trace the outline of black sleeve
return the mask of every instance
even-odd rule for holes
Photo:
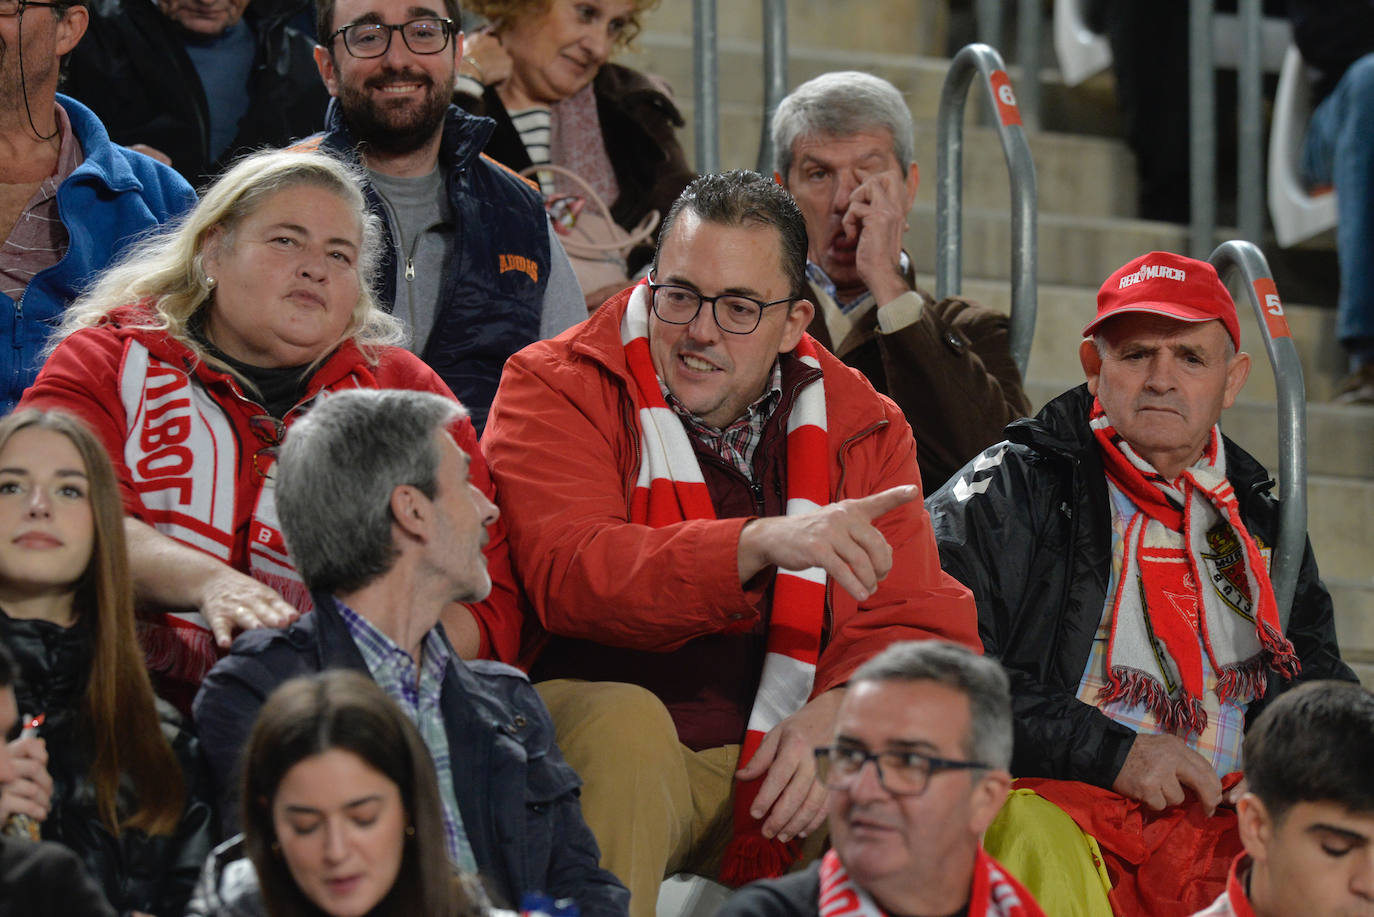
[[[193,705],[194,719],[201,752],[209,777],[209,792],[216,803],[220,824],[219,841],[232,836],[240,831],[239,791],[240,758],[259,710],[270,693],[284,678],[274,676],[259,658],[231,654],[214,667],[204,680]]]
[[[68,917],[75,914],[84,917],[115,917],[116,913],[74,852],[55,842],[33,842],[23,839],[0,837],[0,902],[27,902],[15,912],[30,917]],[[0,912],[12,913],[8,906],[0,906]]]
[[[816,917],[819,911],[819,861],[805,870],[776,879],[757,881],[738,890],[717,911],[715,917]]]
[[[1074,560],[1087,533],[1077,533],[1068,491],[1044,463],[1017,446],[1002,444],[987,449],[927,500],[943,568],[974,592],[985,655],[1001,660],[1011,679],[1014,724],[1013,773],[1017,776],[1077,780],[1110,789],[1135,739],[1135,732],[1075,696],[1105,596],[1106,584],[1078,574]],[[1076,608],[1092,608],[1091,615],[1075,614]]]

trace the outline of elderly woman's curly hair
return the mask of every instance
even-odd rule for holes
[[[545,15],[554,0],[468,0],[466,7],[484,17],[491,23],[498,34],[511,24],[526,17]],[[632,0],[633,7],[628,16],[626,26],[616,37],[614,43],[616,48],[628,47],[642,30],[641,15],[657,6],[660,0]]]

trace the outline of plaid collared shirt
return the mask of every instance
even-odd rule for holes
[[[396,701],[418,729],[433,759],[441,796],[448,854],[452,863],[470,874],[477,871],[475,858],[465,832],[453,785],[448,739],[440,703],[442,687],[452,653],[437,629],[430,629],[422,644],[421,664],[417,674],[415,661],[409,654],[365,619],[336,598],[337,607],[374,680]]]
[[[1142,734],[1157,735],[1166,733],[1152,713],[1142,704],[1133,704],[1123,701],[1107,703],[1098,700],[1098,692],[1106,683],[1107,655],[1112,623],[1112,598],[1116,593],[1124,558],[1124,536],[1131,519],[1139,511],[1124,492],[1108,481],[1112,522],[1112,564],[1103,614],[1077,694],[1078,699],[1098,707],[1108,716]],[[1209,760],[1218,776],[1242,769],[1245,709],[1253,698],[1245,696],[1222,704],[1216,692],[1218,679],[1204,648],[1202,653],[1204,679],[1202,700],[1209,724],[1200,734],[1185,738],[1187,744]]]
[[[666,402],[682,421],[690,435],[733,466],[751,482],[754,478],[752,456],[762,438],[763,432],[782,395],[782,374],[780,362],[775,360],[768,389],[748,407],[744,414],[724,429],[711,427],[691,412],[658,380]]]

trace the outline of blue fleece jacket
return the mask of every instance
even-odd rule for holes
[[[31,281],[18,302],[0,293],[0,333],[10,346],[0,348],[0,414],[11,411],[40,368],[39,353],[62,312],[128,244],[145,231],[191,208],[197,199],[189,184],[176,172],[150,158],[112,143],[102,123],[86,106],[60,94],[56,99],[66,112],[85,159],[57,189],[58,212],[69,236],[67,253],[57,264],[39,273]]]

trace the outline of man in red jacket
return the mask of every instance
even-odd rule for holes
[[[846,679],[861,663],[894,641],[938,637],[979,648],[969,591],[941,572],[921,496],[913,435],[896,406],[804,334],[815,308],[805,295],[806,227],[788,192],[754,172],[732,172],[700,178],[683,193],[666,219],[648,280],[610,300],[585,323],[522,351],[507,363],[484,442],[502,497],[517,568],[547,638],[532,670],[557,724],[559,745],[584,780],[583,808],[609,867],[632,889],[631,913],[652,915],[659,883],[670,872],[718,873],[730,884],[782,871],[802,854],[800,842],[823,823],[827,790],[815,780],[813,749],[830,737]]]

